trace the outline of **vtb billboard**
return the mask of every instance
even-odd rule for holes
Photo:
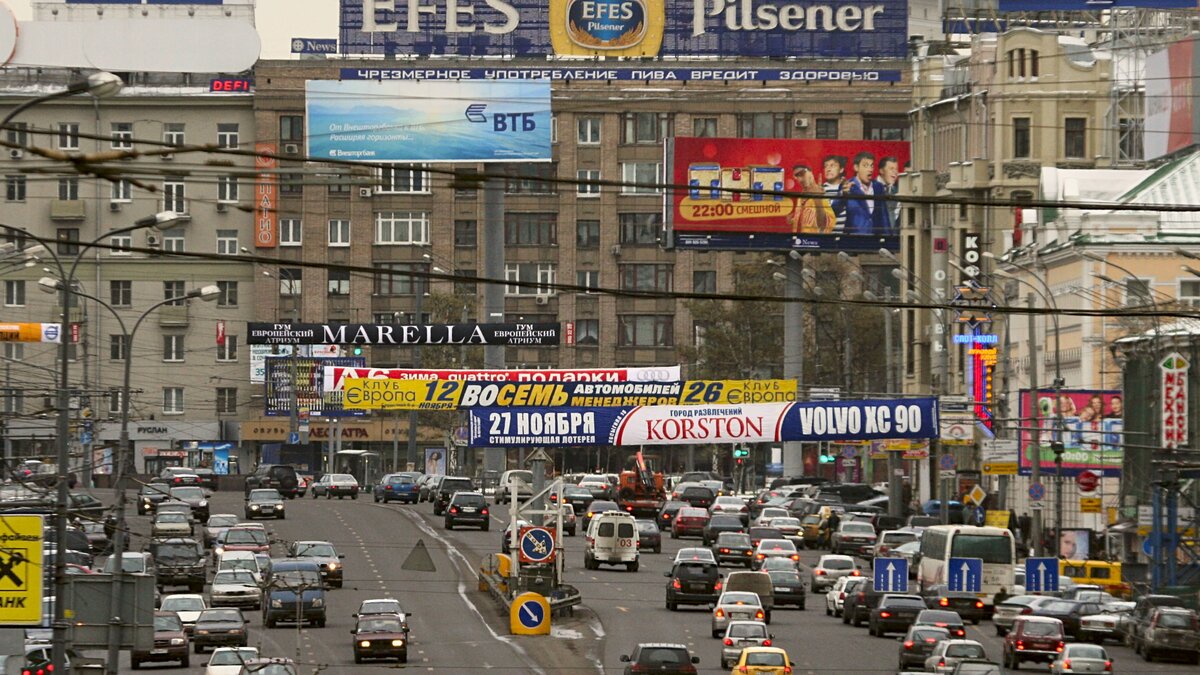
[[[673,188],[668,199],[668,234],[677,248],[717,250],[763,250],[858,251],[899,250],[899,203],[890,197],[896,194],[899,174],[909,162],[910,148],[908,142],[676,137],[667,141],[666,152],[667,175]]]
[[[453,56],[667,57],[724,56],[879,59],[906,57],[907,0],[462,0],[444,3],[433,0],[341,0],[340,43],[343,54],[387,54]]]
[[[427,162],[549,161],[551,157],[550,80],[461,81],[351,81],[315,80],[306,82],[306,152],[311,158],[362,161]]]

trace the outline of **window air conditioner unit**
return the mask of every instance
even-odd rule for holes
[[[283,149],[285,154],[299,154],[299,144],[295,143],[288,143],[283,145]]]
[[[170,153],[166,154],[164,154],[160,155],[162,161],[172,161],[174,158],[174,154]]]
[[[117,212],[121,211],[121,203],[113,200],[110,204],[110,212]]]
[[[536,304],[541,305],[547,305],[549,301],[549,295],[537,295],[535,299]]]
[[[360,197],[365,198],[370,198],[372,195],[372,189],[365,187],[360,187],[359,192]]]
[[[153,232],[147,232],[145,238],[147,247],[151,247],[152,248],[161,246],[161,238],[160,234]]]
[[[219,213],[223,213],[227,212],[228,208],[228,204],[222,202],[216,204],[216,211]]]
[[[809,127],[809,118],[805,117],[798,117],[794,119],[794,127],[798,129],[805,129]]]
[[[24,158],[24,151],[18,148],[14,148],[9,150],[10,159],[17,160]]]
[[[621,257],[621,245],[617,244],[612,246],[611,251],[611,255],[614,257]]]

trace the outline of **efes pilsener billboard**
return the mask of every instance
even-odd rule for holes
[[[905,57],[907,36],[907,0],[341,0],[340,43],[343,54],[470,56],[652,57],[737,56],[814,58],[889,59]]]

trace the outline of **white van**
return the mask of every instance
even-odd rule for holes
[[[508,503],[511,499],[514,486],[515,486],[518,500],[527,500],[533,496],[533,484],[534,480],[532,472],[528,470],[506,470],[501,476],[495,492],[495,504]]]
[[[628,571],[637,572],[639,564],[638,546],[639,540],[635,518],[630,514],[618,511],[607,511],[593,516],[587,529],[584,558],[585,569],[596,570],[601,564],[616,565],[625,565]]]

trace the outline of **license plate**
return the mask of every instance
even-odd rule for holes
[[[156,655],[166,654],[168,650],[164,648],[162,649],[152,649],[150,652],[151,654]]]
[[[689,590],[693,592],[704,592],[708,590],[706,585],[702,583],[698,584],[689,584]]]
[[[463,507],[462,510],[465,513],[473,513],[477,510],[476,509],[472,507]]]
[[[774,591],[778,593],[781,593],[788,592],[789,589],[786,587],[774,587]]]

